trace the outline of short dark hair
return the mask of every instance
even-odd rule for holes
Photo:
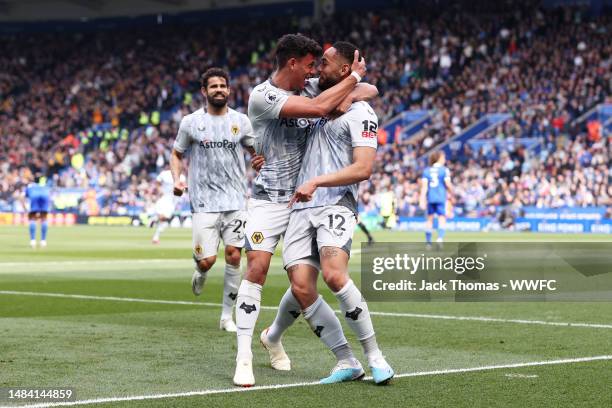
[[[275,59],[277,67],[281,68],[285,66],[288,60],[292,58],[302,58],[310,54],[317,58],[322,55],[322,48],[316,41],[299,33],[295,34],[287,34],[282,36],[278,41],[275,52]]]
[[[229,86],[229,73],[225,70],[221,68],[217,67],[211,67],[202,74],[201,79],[201,88],[207,88],[208,80],[212,77],[220,77],[225,79],[227,85]]]
[[[442,151],[436,151],[430,154],[429,161],[430,166],[438,162],[438,161],[442,155]]]
[[[344,58],[348,64],[352,64],[354,57],[354,53],[356,49],[359,53],[359,60],[362,56],[361,50],[357,46],[352,43],[344,41],[340,41],[333,44],[333,48],[335,48],[340,56]]]

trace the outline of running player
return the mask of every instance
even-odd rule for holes
[[[290,202],[293,206],[283,250],[284,263],[291,281],[291,290],[283,296],[276,319],[265,335],[268,341],[277,339],[292,321],[283,317],[284,313],[299,308],[315,333],[336,356],[337,362],[330,376],[323,379],[321,383],[331,383],[361,379],[365,373],[360,363],[355,357],[343,333],[341,325],[334,312],[317,292],[318,270],[322,269],[323,279],[336,296],[346,321],[362,345],[376,383],[386,383],[395,375],[378,347],[367,304],[348,274],[348,264],[353,233],[356,225],[358,183],[370,177],[376,155],[378,118],[367,102],[355,102],[346,114],[334,119],[321,118],[315,125],[309,138],[305,155],[298,179],[299,186]],[[350,61],[358,47],[348,42],[336,42],[323,56],[319,85],[320,89],[327,89],[351,74]]]
[[[322,53],[321,47],[313,40],[300,34],[289,34],[280,38],[277,44],[275,60],[276,69],[270,79],[255,87],[250,97],[248,111],[257,139],[257,153],[265,157],[266,162],[254,182],[253,196],[249,201],[249,214],[246,229],[247,271],[238,291],[238,298],[236,304],[237,340],[238,344],[235,374],[233,380],[235,385],[248,387],[255,384],[252,366],[252,338],[260,307],[262,286],[265,281],[271,259],[280,238],[287,228],[290,212],[287,204],[294,191],[306,143],[307,134],[311,124],[307,118],[323,117],[333,111],[349,94],[365,74],[365,61],[352,60],[353,73],[335,86],[319,94],[315,81],[307,81],[315,72],[315,61]],[[270,352],[274,357],[273,367],[282,370],[290,370],[290,363],[279,341]]]
[[[36,235],[36,221],[38,220],[40,224],[40,247],[43,248],[47,246],[47,238],[48,226],[47,215],[50,209],[50,190],[48,186],[40,181],[40,177],[37,177],[36,182],[32,182],[26,187],[25,196],[29,203],[28,208],[29,229],[30,241],[30,245],[34,250],[37,246]]]
[[[433,226],[434,215],[438,217],[437,228],[437,247],[442,247],[445,234],[446,216],[447,192],[450,193],[452,188],[449,169],[445,167],[445,155],[443,151],[435,151],[430,156],[430,166],[425,169],[421,180],[420,201],[419,199],[420,208],[425,211],[427,216],[425,236],[427,248],[431,249],[432,244]]]
[[[208,272],[215,262],[221,238],[225,246],[225,263],[223,302],[220,324],[222,330],[236,332],[232,314],[241,276],[240,266],[241,250],[244,245],[244,233],[246,202],[246,179],[243,147],[252,150],[253,141],[251,125],[247,116],[228,107],[227,102],[230,91],[228,73],[221,68],[210,68],[201,76],[201,91],[207,101],[207,109],[203,108],[182,118],[170,161],[175,195],[181,196],[187,187],[181,178],[182,160],[185,152],[189,151],[188,191],[192,214],[193,244],[193,255],[195,262],[195,269],[192,279],[192,291],[196,296],[201,294]]]
[[[152,244],[159,244],[161,234],[168,226],[175,212],[176,206],[176,198],[173,193],[174,185],[172,174],[168,165],[167,168],[160,172],[156,178],[156,182],[161,193],[161,197],[155,202],[155,213],[152,224],[157,226],[152,240]],[[185,178],[182,173],[180,176],[184,182]]]

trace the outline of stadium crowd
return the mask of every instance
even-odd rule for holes
[[[589,141],[583,134],[573,139],[565,136],[551,137],[540,152],[535,154],[520,146],[510,150],[471,151],[462,161],[446,162],[452,176],[455,215],[475,217],[494,216],[501,208],[510,207],[518,214],[523,206],[547,208],[602,206],[612,206],[612,184],[610,180],[612,169],[612,148],[609,137],[595,142]],[[425,163],[417,161],[416,150],[411,146],[394,145],[383,148],[382,159],[378,161],[373,177],[359,186],[365,212],[375,211],[378,204],[376,197],[377,192],[392,190],[396,198],[396,208],[399,216],[414,216],[419,214],[419,186],[414,182],[420,178],[419,170]]]
[[[501,206],[571,206],[612,205],[610,139],[591,140],[573,121],[612,93],[612,21],[609,16],[592,18],[576,7],[542,11],[524,1],[522,8],[502,12],[476,13],[453,7],[441,11],[430,7],[344,13],[315,22],[309,18],[278,19],[264,25],[254,22],[214,26],[161,26],[132,29],[120,32],[38,33],[3,36],[0,57],[0,206],[18,206],[24,183],[38,173],[46,176],[54,187],[80,187],[98,191],[97,199],[80,201],[80,212],[118,215],[149,206],[156,194],[154,177],[166,164],[181,116],[200,108],[199,74],[212,64],[227,67],[232,74],[230,106],[244,112],[252,87],[270,75],[274,40],[284,33],[300,31],[327,45],[338,39],[348,39],[363,47],[368,63],[367,81],[378,86],[381,95],[372,104],[382,122],[407,109],[426,109],[434,112],[432,122],[424,129],[418,143],[398,141],[381,146],[373,179],[361,185],[365,211],[374,208],[378,192],[393,188],[400,216],[417,213],[417,183],[422,165],[418,158],[440,143],[457,134],[486,113],[505,112],[513,117],[497,130],[495,138],[541,137],[543,141],[539,154],[519,148],[510,151],[468,152],[448,165],[453,175],[456,212],[468,215],[491,215]]]

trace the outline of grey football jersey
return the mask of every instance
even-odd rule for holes
[[[196,213],[203,212],[217,212],[241,210],[246,210],[246,174],[243,148],[241,142],[245,139],[253,136],[252,128],[247,116],[232,109],[228,109],[228,114],[221,116],[209,115],[203,108],[191,114],[187,115],[182,119],[174,145],[174,149],[181,153],[189,151],[189,168],[188,187],[191,211]]]
[[[314,125],[307,143],[306,151],[297,182],[298,186],[319,175],[334,173],[352,164],[353,160],[353,148],[363,146],[377,149],[377,138],[378,118],[368,103],[364,102],[354,102],[346,113],[335,119],[320,118]],[[345,205],[355,212],[358,192],[358,183],[346,186],[332,187],[321,187],[317,189],[311,201],[302,203],[297,203],[292,207],[296,209],[340,204]]]
[[[255,87],[250,96],[248,107],[248,115],[253,127],[256,139],[255,146],[257,153],[265,156],[265,164],[254,181],[253,194],[255,198],[278,202],[288,202],[295,190],[296,183],[305,149],[307,137],[312,120],[303,118],[281,118],[280,114],[282,107],[289,97],[295,93],[276,87],[268,80]],[[309,80],[301,95],[311,97],[318,95],[318,80]]]

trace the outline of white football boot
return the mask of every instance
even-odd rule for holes
[[[232,318],[227,318],[229,319],[224,319],[220,321],[220,329],[224,331],[231,332],[237,332],[237,328]]]
[[[262,346],[268,351],[272,368],[282,371],[291,371],[291,362],[283,347],[281,342],[275,343],[268,340],[267,335],[269,328],[267,328],[261,332],[260,339]]]
[[[252,359],[237,359],[235,374],[233,378],[234,385],[244,387],[252,387],[255,383],[252,364]]]

